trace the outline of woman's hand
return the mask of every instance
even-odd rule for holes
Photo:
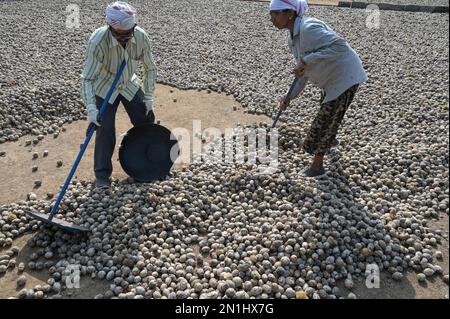
[[[292,73],[295,74],[296,77],[303,77],[306,68],[306,64],[303,59],[301,59],[299,65],[295,68],[294,68]]]
[[[286,94],[285,96],[284,96],[280,99],[279,108],[283,111],[285,111],[290,104],[290,100],[287,96]]]

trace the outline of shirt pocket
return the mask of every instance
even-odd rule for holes
[[[140,61],[143,57],[143,51],[137,51],[135,50],[131,53],[130,58],[134,61]]]
[[[131,43],[131,46],[128,51],[129,59],[136,61],[138,61],[141,59],[142,53],[142,47],[139,51],[139,46],[134,43]]]
[[[139,61],[141,58],[142,54],[138,54],[137,52],[132,52],[129,57],[130,57],[131,60],[135,61]]]

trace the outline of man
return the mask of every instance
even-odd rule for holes
[[[134,127],[147,123],[153,123],[155,119],[152,109],[154,88],[156,77],[156,67],[153,60],[149,38],[145,31],[136,25],[136,11],[130,4],[118,1],[107,6],[106,13],[106,19],[107,25],[94,31],[89,40],[87,50],[87,56],[82,75],[81,91],[82,99],[87,108],[88,116],[88,124],[94,123],[97,127],[96,132],[94,158],[94,169],[96,180],[96,187],[102,188],[110,186],[110,177],[112,173],[112,157],[116,143],[115,126],[115,116],[119,103],[122,102]],[[126,60],[126,66],[100,120],[98,117],[98,112],[124,59]],[[139,60],[144,67],[143,80],[143,88],[141,88],[141,81],[135,74]]]
[[[336,136],[343,118],[357,91],[359,84],[367,81],[367,77],[359,57],[346,41],[332,30],[328,25],[317,19],[304,16],[308,8],[306,0],[272,0],[270,6],[270,13],[272,24],[280,30],[285,29],[290,31],[288,43],[298,65],[292,72],[300,79],[290,96],[285,96],[281,99],[280,108],[284,111],[289,105],[291,99],[299,95],[309,81],[313,83],[322,89],[321,107],[313,123],[303,144],[304,151],[314,156],[313,161],[309,168],[304,171],[304,177],[318,177],[326,174],[323,164],[324,156],[330,149],[338,143]]]

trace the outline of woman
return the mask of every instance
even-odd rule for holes
[[[273,25],[281,30],[286,29],[290,31],[288,42],[290,48],[296,60],[297,65],[293,72],[299,80],[296,84],[290,96],[285,96],[281,99],[279,107],[284,110],[289,106],[290,100],[298,96],[309,80],[322,89],[321,107],[311,126],[308,134],[303,144],[304,151],[314,156],[311,166],[303,172],[306,177],[318,177],[326,174],[323,164],[324,156],[332,146],[337,145],[336,135],[345,113],[352,101],[360,83],[367,82],[367,76],[363,68],[360,58],[344,39],[337,34],[325,23],[317,19],[304,16],[308,8],[306,0],[272,0],[270,4],[270,14]]]

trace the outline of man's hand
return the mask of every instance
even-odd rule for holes
[[[87,106],[88,114],[87,118],[88,120],[88,126],[86,130],[86,137],[94,126],[95,129],[100,126],[100,121],[98,117],[99,112],[97,109],[96,105],[92,104]]]
[[[95,124],[96,126],[100,126],[100,123],[98,117],[99,112],[96,106],[97,105],[92,104],[90,106],[89,104],[87,108],[88,112],[87,118],[89,124]]]
[[[295,76],[300,78],[301,77],[304,75],[306,67],[306,64],[302,58],[301,60],[297,67],[293,69],[293,72],[291,73],[295,74]]]
[[[155,116],[153,110],[153,101],[151,100],[145,100],[144,102],[146,109],[146,117],[149,123],[154,123],[155,121]]]
[[[290,102],[290,99],[286,96],[288,95],[284,96],[280,99],[279,108],[283,111],[285,111],[289,106]]]
[[[144,102],[146,109],[146,115],[147,117],[152,110],[153,108],[153,101],[149,99],[150,100],[145,100]]]

